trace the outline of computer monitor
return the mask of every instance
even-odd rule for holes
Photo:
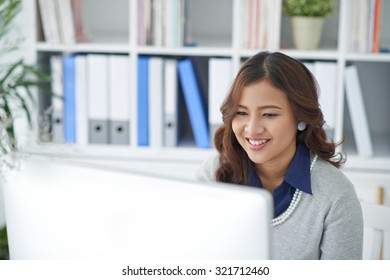
[[[204,260],[270,259],[270,227],[272,215],[272,200],[270,194],[261,189],[220,183],[208,183],[189,180],[180,180],[114,168],[75,161],[70,158],[30,155],[22,163],[19,170],[9,171],[4,189],[5,205],[11,259],[38,259],[42,260],[55,259],[67,260],[98,259],[157,259]]]

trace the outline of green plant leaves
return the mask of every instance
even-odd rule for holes
[[[8,260],[9,258],[8,240],[7,235],[7,231],[6,227],[4,227],[0,229],[0,260]]]
[[[27,65],[22,58],[14,62],[6,64],[4,63],[0,64],[0,150],[3,155],[17,149],[17,141],[13,124],[15,116],[20,116],[20,111],[26,119],[30,128],[33,128],[32,106],[36,106],[36,100],[34,95],[35,91],[32,89],[39,89],[43,92],[48,92],[44,87],[46,82],[50,81],[50,76],[34,65]],[[17,15],[21,10],[22,0],[0,0],[0,56],[17,48],[17,41],[11,40],[7,41],[7,36],[11,30],[13,21]]]
[[[324,17],[332,14],[334,6],[334,0],[283,0],[283,14],[290,16],[297,16],[318,17]]]

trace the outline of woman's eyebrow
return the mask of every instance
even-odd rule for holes
[[[282,108],[276,105],[265,105],[261,106],[259,106],[256,108],[260,110],[269,109],[282,109]],[[238,105],[238,107],[244,109],[248,109],[248,107],[243,105]]]

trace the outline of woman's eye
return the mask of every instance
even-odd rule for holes
[[[263,116],[268,118],[272,118],[277,116],[277,114],[273,113],[264,113]]]
[[[242,111],[239,111],[235,114],[242,116],[248,115],[247,114],[247,113]]]

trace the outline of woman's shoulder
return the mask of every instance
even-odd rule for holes
[[[324,191],[330,195],[341,196],[350,195],[351,193],[355,193],[355,189],[352,183],[340,169],[334,166],[330,163],[326,161],[319,158],[316,162],[313,167],[312,174],[312,188],[314,188],[313,192],[320,192]]]
[[[213,155],[203,161],[197,169],[195,173],[196,180],[197,179],[203,181],[215,181],[215,173],[219,165],[219,155],[217,154],[213,154]]]

